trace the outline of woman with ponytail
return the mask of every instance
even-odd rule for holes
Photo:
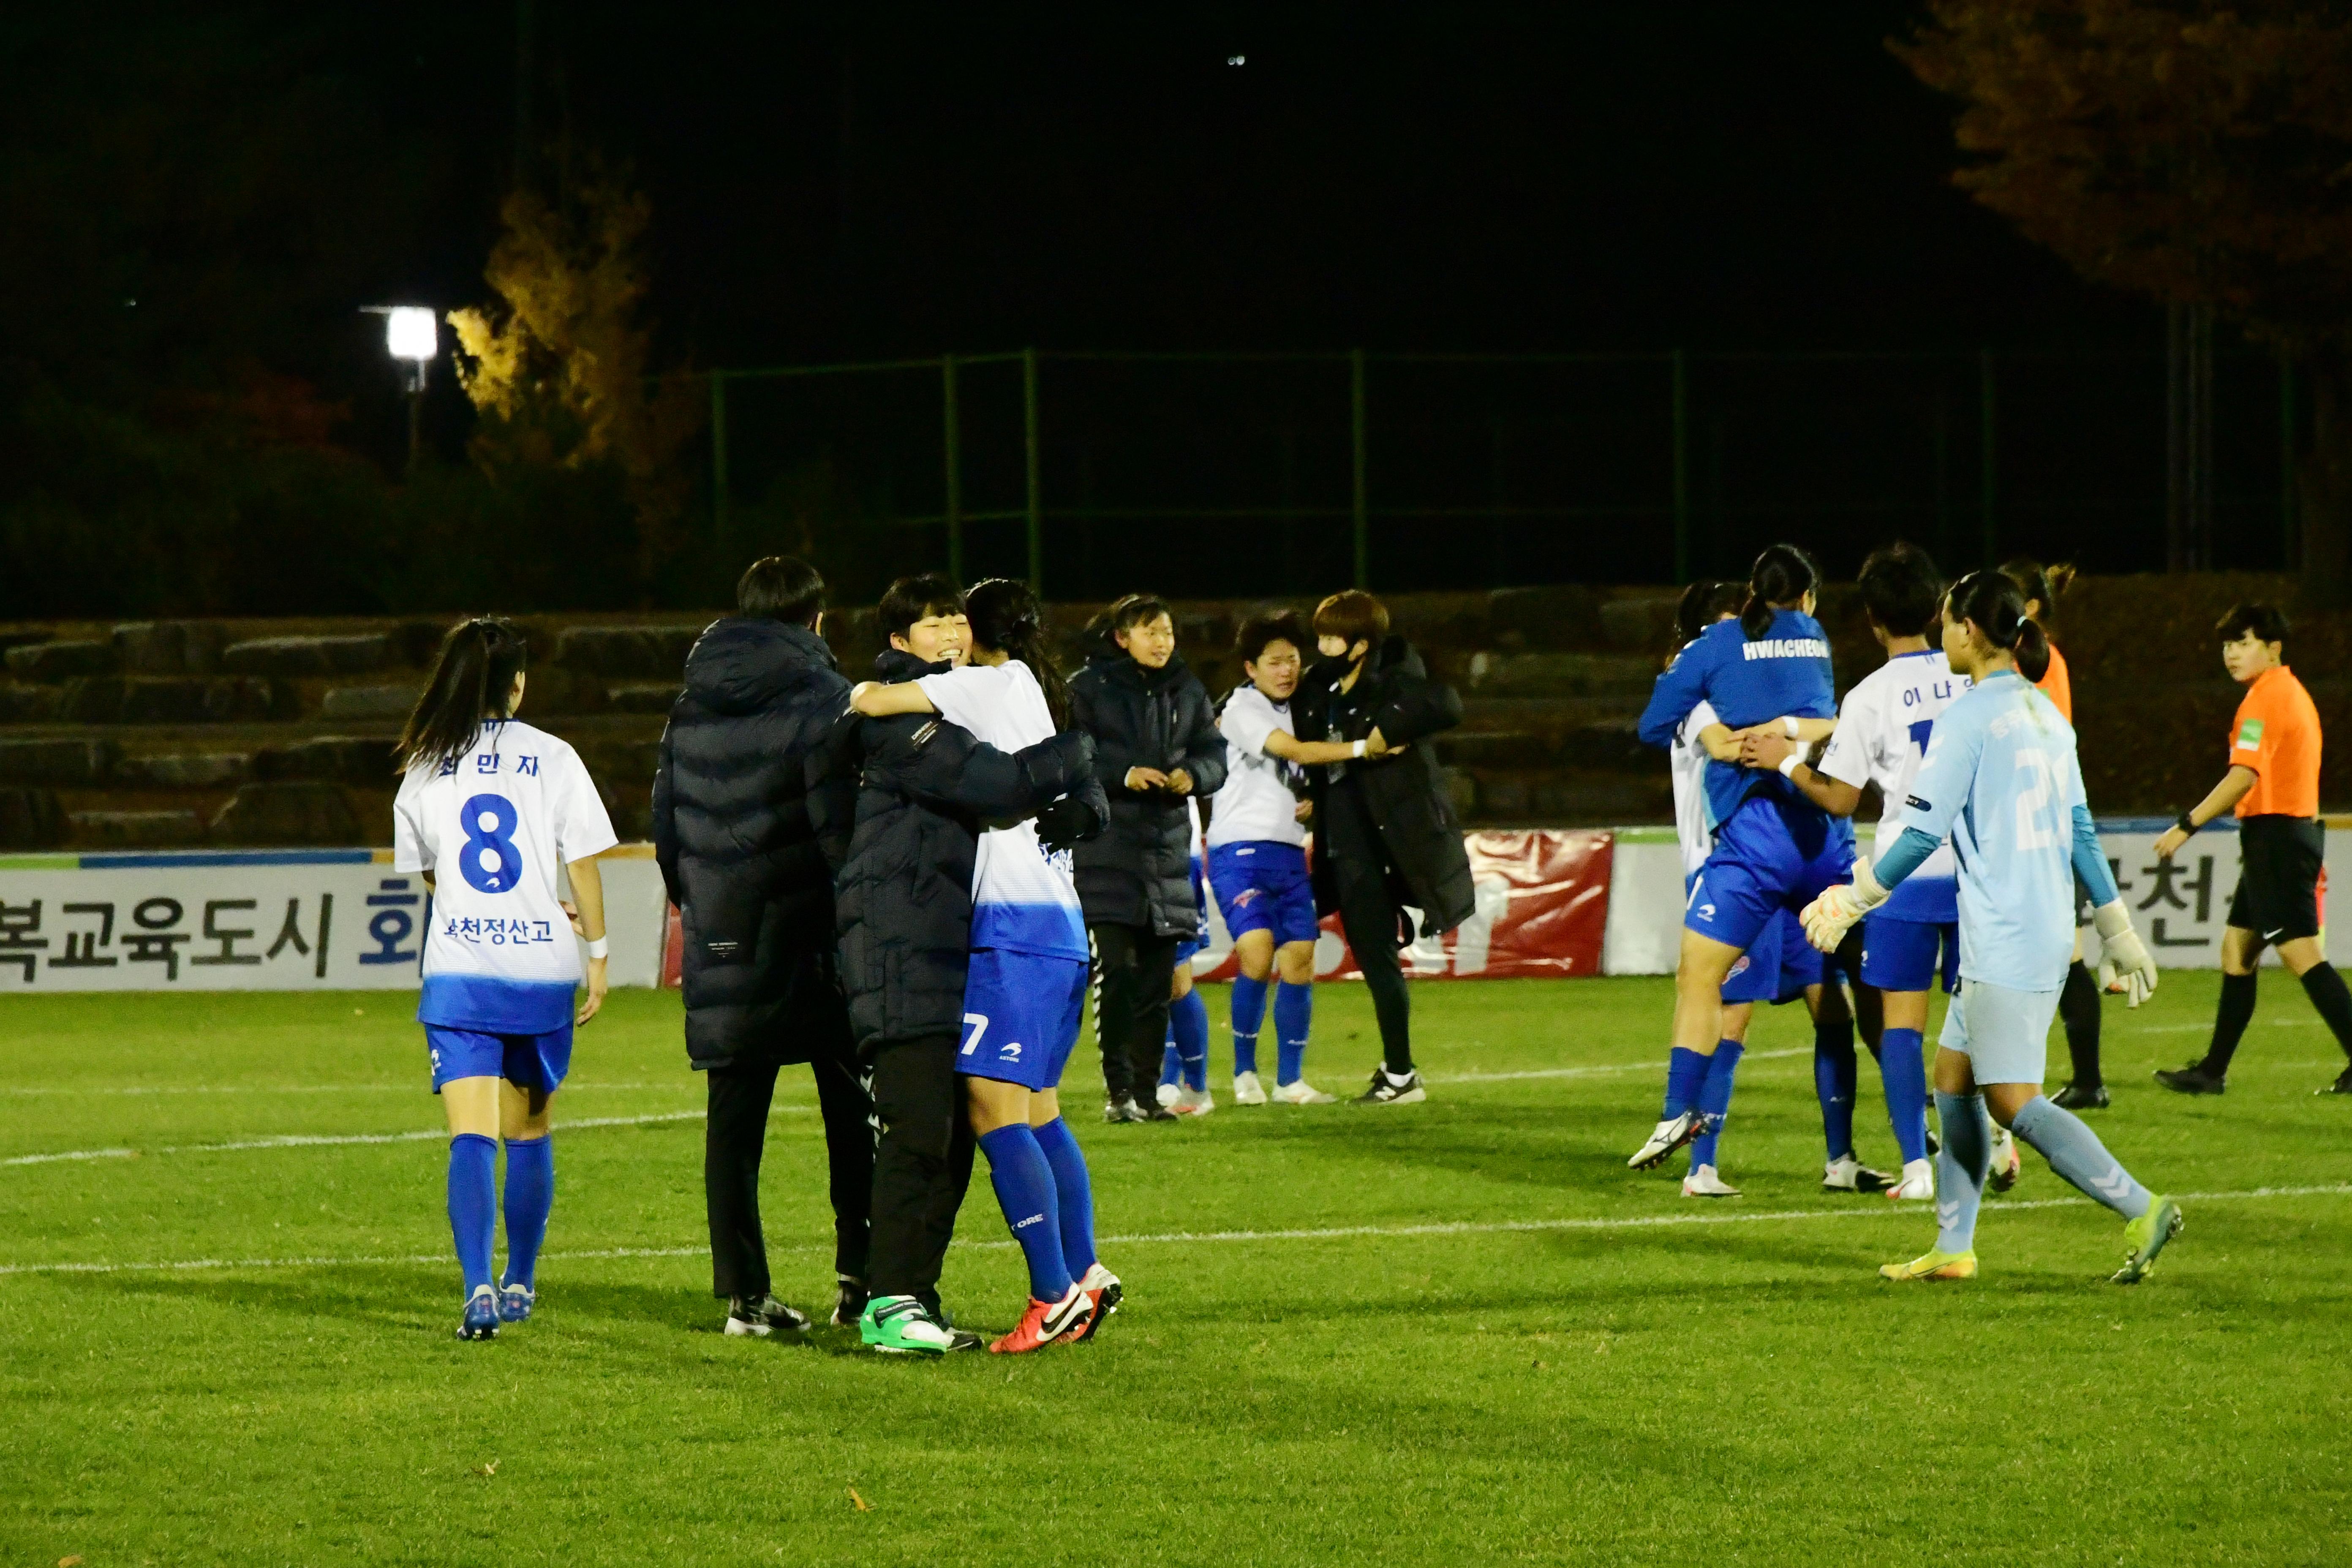
[[[533,1313],[536,1264],[553,1198],[551,1102],[569,1068],[574,1028],[595,1016],[606,993],[606,930],[598,857],[617,840],[593,781],[572,746],[514,718],[526,690],[527,644],[511,622],[483,616],[451,628],[396,749],[403,779],[394,804],[394,871],[421,877],[433,897],[423,957],[418,1020],[425,1026],[434,1091],[442,1097],[450,1133],[446,1208],[467,1292],[457,1338],[484,1341]],[[501,1140],[507,1155],[503,1204],[509,1257],[502,1279],[492,1281],[492,1254],[499,1207],[494,1169]],[[573,900],[559,900],[558,866],[568,869]]]
[[[1771,773],[1711,755],[1702,766],[1702,815],[1713,846],[1691,883],[1678,967],[1667,1090],[1660,1121],[1628,1164],[1651,1169],[1685,1144],[1719,1131],[1729,1105],[1741,1046],[1724,1027],[1724,985],[1744,954],[1750,972],[1785,983],[1789,960],[1808,959],[1811,985],[1820,984],[1819,962],[1786,950],[1781,920],[1846,873],[1853,858],[1852,826],[1814,804],[1791,782],[1796,758]],[[1706,626],[1661,676],[1638,727],[1643,743],[1669,748],[1703,703],[1733,732],[1769,722],[1809,746],[1834,730],[1836,706],[1827,637],[1811,615],[1820,574],[1802,549],[1781,542],[1757,557],[1739,616]],[[1736,1196],[1710,1163],[1695,1165],[1684,1184],[1685,1196]]]

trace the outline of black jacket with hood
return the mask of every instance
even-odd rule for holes
[[[1419,742],[1461,723],[1464,710],[1458,692],[1430,679],[1423,661],[1402,637],[1391,635],[1369,654],[1364,672],[1349,692],[1336,690],[1348,668],[1339,660],[1321,660],[1309,667],[1291,702],[1300,740],[1363,740],[1377,726],[1388,745],[1411,748],[1399,754],[1343,764],[1357,784],[1382,844],[1391,895],[1398,904],[1421,910],[1423,935],[1441,933],[1461,924],[1475,909],[1473,882],[1462,833],[1433,748]],[[1314,857],[1313,879],[1319,914],[1338,910],[1337,887],[1325,855]],[[1327,765],[1306,769],[1319,820],[1330,781]]]
[[[697,1069],[748,1061],[790,1063],[809,1060],[814,1050],[842,1050],[839,998],[831,974],[835,918],[832,878],[809,816],[805,778],[807,758],[820,750],[849,691],[826,643],[811,628],[762,618],[728,617],[711,624],[693,646],[662,742],[653,792],[652,831],[665,886],[683,921],[682,969],[688,1050]]]
[[[986,825],[1046,814],[1039,831],[1062,841],[1099,833],[1109,816],[1092,773],[1092,742],[1074,730],[1008,754],[940,717],[923,714],[872,719],[847,712],[834,729],[823,755],[811,759],[811,813],[826,858],[835,866],[840,967],[856,1044],[862,1053],[899,1041],[961,1033],[972,911],[972,880],[980,833]],[[877,679],[894,682],[944,669],[892,649],[877,658]]]
[[[1193,780],[1192,798],[1204,799],[1221,787],[1226,776],[1226,747],[1209,693],[1179,656],[1156,671],[1136,662],[1106,634],[1084,668],[1070,679],[1072,723],[1095,739],[1095,770],[1111,808],[1109,831],[1076,850],[1075,877],[1087,921],[1149,927],[1160,936],[1193,936],[1201,924],[1191,877],[1192,829],[1186,797],[1163,789],[1129,790],[1125,784],[1129,769],[1140,766],[1169,773],[1183,768]]]

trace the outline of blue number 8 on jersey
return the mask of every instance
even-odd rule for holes
[[[502,893],[513,889],[520,880],[523,860],[512,837],[520,822],[515,806],[505,797],[492,793],[471,795],[460,808],[459,822],[466,842],[458,858],[461,871],[468,886],[483,893]]]

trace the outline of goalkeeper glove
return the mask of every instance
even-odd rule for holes
[[[1834,952],[1852,926],[1868,911],[1886,900],[1888,891],[1877,884],[1866,858],[1857,858],[1853,866],[1853,882],[1830,887],[1806,907],[1800,916],[1808,942],[1823,952]]]
[[[2125,903],[2119,899],[2094,910],[2094,922],[2104,948],[2103,968],[2111,963],[2123,988],[2128,1005],[2135,1008],[2141,1005],[2158,986],[2158,970],[2141,937],[2137,933]]]

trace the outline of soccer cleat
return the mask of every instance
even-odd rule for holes
[[[1401,1080],[1392,1078],[1383,1067],[1375,1067],[1368,1089],[1355,1099],[1354,1103],[1370,1105],[1416,1103],[1426,1100],[1425,1086],[1416,1068]]]
[[[809,1329],[810,1319],[769,1293],[753,1298],[732,1297],[723,1332],[731,1337],[765,1337],[779,1331],[800,1333]]]
[[[2225,1092],[2225,1076],[2210,1072],[2201,1059],[2177,1069],[2158,1069],[2153,1076],[2162,1086],[2179,1093],[2193,1095],[2220,1095]]]
[[[1928,1158],[1936,1158],[1940,1152],[1940,1140],[1935,1129],[1931,1127],[1926,1130],[1926,1152]]]
[[[2317,1095],[2352,1095],[2352,1067],[2348,1067],[2331,1084],[2313,1092]]]
[[[1104,1111],[1104,1121],[1108,1124],[1119,1124],[1146,1120],[1139,1109],[1131,1099],[1115,1099],[1107,1100]]]
[[[530,1319],[535,1303],[535,1293],[530,1288],[509,1281],[499,1289],[498,1304],[498,1316],[502,1322],[521,1322]]]
[[[1251,1106],[1265,1105],[1268,1101],[1268,1096],[1263,1088],[1256,1072],[1236,1072],[1233,1081],[1233,1097],[1235,1105]]]
[[[1140,1122],[1174,1121],[1179,1118],[1175,1111],[1156,1101],[1147,1106],[1131,1099],[1128,1104],[1128,1121]]]
[[[949,1347],[950,1353],[983,1349],[985,1342],[980,1335],[956,1327],[951,1312],[945,1308],[935,1289],[916,1292],[916,1297],[932,1321],[949,1331],[951,1342]]]
[[[2129,1248],[2124,1267],[2111,1277],[2111,1282],[2126,1285],[2138,1283],[2151,1273],[2158,1257],[2170,1240],[2180,1233],[2185,1222],[2179,1205],[2167,1196],[2158,1195],[2152,1199],[2149,1208],[2138,1218],[2126,1223],[2126,1237]]]
[[[2005,1194],[2015,1186],[2021,1174],[2021,1156],[2011,1130],[1995,1125],[1992,1133],[1990,1164],[1987,1182],[1993,1192]]]
[[[867,1291],[862,1280],[845,1276],[837,1276],[837,1298],[829,1321],[835,1327],[853,1327],[860,1321],[868,1299]]]
[[[1123,1288],[1120,1281],[1097,1261],[1089,1267],[1086,1274],[1078,1282],[1078,1288],[1089,1296],[1091,1305],[1087,1321],[1076,1336],[1079,1341],[1091,1340],[1108,1317],[1116,1313],[1123,1298]]]
[[[1978,1270],[1977,1259],[1973,1250],[1956,1254],[1933,1250],[1907,1262],[1885,1265],[1879,1269],[1880,1277],[1890,1281],[1906,1282],[1964,1280],[1975,1278]]]
[[[2110,1105],[2109,1096],[2103,1085],[2084,1086],[2070,1083],[2053,1097],[2053,1102],[2060,1108],[2073,1111],[2107,1109]]]
[[[1861,1164],[1853,1154],[1850,1152],[1825,1163],[1822,1187],[1824,1191],[1874,1194],[1885,1192],[1897,1184],[1901,1178]]]
[[[467,1303],[456,1336],[459,1341],[479,1341],[495,1339],[499,1335],[500,1321],[498,1294],[492,1287],[486,1285],[478,1289]]]
[[[1275,1103],[1297,1106],[1336,1103],[1336,1096],[1317,1089],[1303,1078],[1277,1088],[1272,1098]]]
[[[1932,1201],[1936,1195],[1933,1163],[1926,1159],[1906,1163],[1898,1180],[1883,1190],[1890,1201],[1921,1200]]]
[[[1202,1116],[1212,1112],[1217,1108],[1213,1092],[1204,1088],[1199,1090],[1184,1089],[1171,1109],[1178,1116]]]
[[[1704,1117],[1696,1110],[1687,1110],[1680,1115],[1659,1121],[1646,1142],[1627,1162],[1629,1169],[1650,1170],[1662,1163],[1672,1153],[1698,1135],[1703,1129]]]
[[[1013,1354],[1030,1352],[1059,1340],[1074,1340],[1081,1336],[1091,1319],[1094,1299],[1076,1282],[1059,1301],[1050,1302],[1031,1299],[1019,1326],[988,1346],[992,1353]]]
[[[1699,1165],[1692,1168],[1683,1181],[1681,1191],[1684,1197],[1725,1197],[1739,1195],[1739,1189],[1722,1182],[1714,1165]]]
[[[856,1321],[862,1343],[881,1353],[938,1356],[956,1348],[954,1331],[933,1316],[914,1295],[891,1295],[869,1299]]]
[[[1172,1110],[1177,1109],[1183,1093],[1180,1084],[1162,1082],[1156,1087],[1154,1098],[1157,1105]]]

